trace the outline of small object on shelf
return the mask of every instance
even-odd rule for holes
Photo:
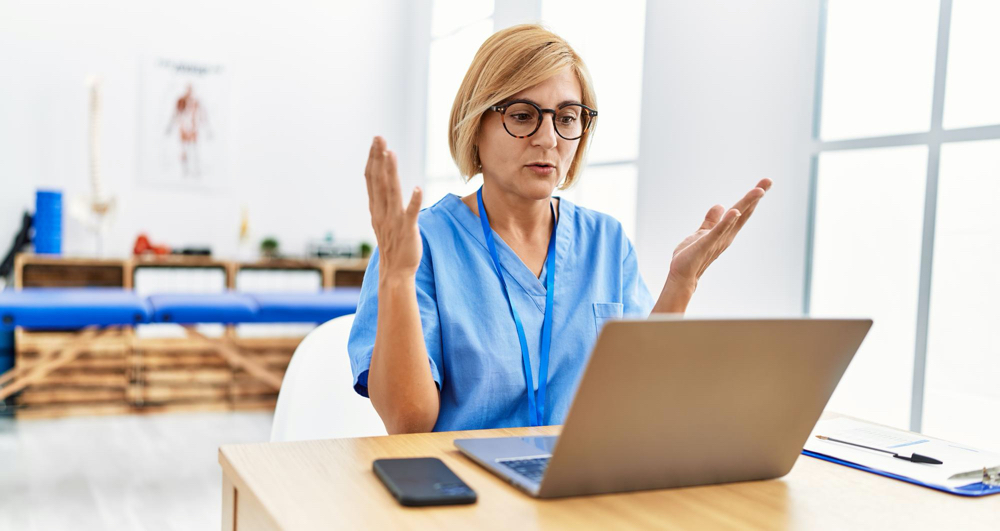
[[[164,245],[153,245],[145,234],[139,234],[135,242],[133,249],[133,254],[137,256],[147,254],[147,253],[157,255],[167,255],[171,252],[170,248]]]
[[[178,255],[191,256],[211,256],[211,249],[207,247],[185,247],[178,249],[173,249],[172,254]]]
[[[57,255],[61,254],[62,230],[62,192],[57,190],[48,190],[38,189],[36,193],[36,210],[34,218],[34,236],[33,240],[35,252],[39,254],[52,254]]]
[[[323,240],[309,242],[306,253],[307,257],[324,258],[355,258],[359,256],[359,248],[357,243],[347,242],[336,242],[332,232],[327,232]]]
[[[262,258],[269,259],[273,259],[279,257],[279,243],[273,236],[263,239],[260,245],[260,250]]]

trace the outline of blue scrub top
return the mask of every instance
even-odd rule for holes
[[[419,214],[418,224],[423,243],[423,255],[416,274],[417,299],[432,376],[442,395],[435,431],[530,426],[528,398],[517,331],[490,257],[479,219],[456,195],[449,195]],[[562,424],[601,326],[610,318],[648,316],[655,302],[639,273],[636,254],[620,223],[612,217],[559,200],[554,305],[544,424]],[[533,274],[508,245],[497,236],[496,246],[511,299],[521,316],[530,354],[533,380],[537,385],[546,289],[543,280]],[[367,377],[376,334],[379,257],[377,250],[368,265],[348,346],[356,392],[367,397]]]

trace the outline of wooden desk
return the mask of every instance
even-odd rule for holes
[[[232,445],[220,447],[219,460],[224,472],[222,530],[311,529],[536,529],[647,528],[670,529],[738,528],[743,529],[1000,529],[1000,495],[977,499],[960,497],[866,473],[801,455],[790,474],[777,480],[550,500],[534,500],[461,455],[451,442],[457,438],[559,434],[559,426],[405,435],[382,437],[299,442]],[[479,494],[475,505],[427,508],[400,507],[372,472],[372,461],[378,457],[438,456]]]

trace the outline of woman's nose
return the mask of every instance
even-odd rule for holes
[[[547,149],[552,149],[558,144],[558,136],[555,129],[555,117],[554,113],[551,117],[547,115],[543,115],[542,125],[536,133],[530,137],[533,145]]]

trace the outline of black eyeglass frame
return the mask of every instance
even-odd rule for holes
[[[565,103],[559,106],[558,109],[544,109],[535,103],[529,100],[514,100],[498,105],[491,106],[488,110],[500,113],[503,126],[506,132],[511,136],[521,139],[529,137],[536,133],[540,129],[543,122],[545,113],[552,113],[553,127],[557,135],[562,138],[570,141],[580,139],[590,130],[598,115],[598,111],[590,108],[580,103]],[[521,103],[530,105],[538,111],[538,119],[535,127],[532,132],[526,135],[515,135],[508,129],[504,119],[506,110],[512,105]],[[572,138],[568,138],[561,133],[555,123],[557,116],[557,110],[561,110],[571,106],[580,107],[583,111],[582,115],[589,117],[580,135]]]

